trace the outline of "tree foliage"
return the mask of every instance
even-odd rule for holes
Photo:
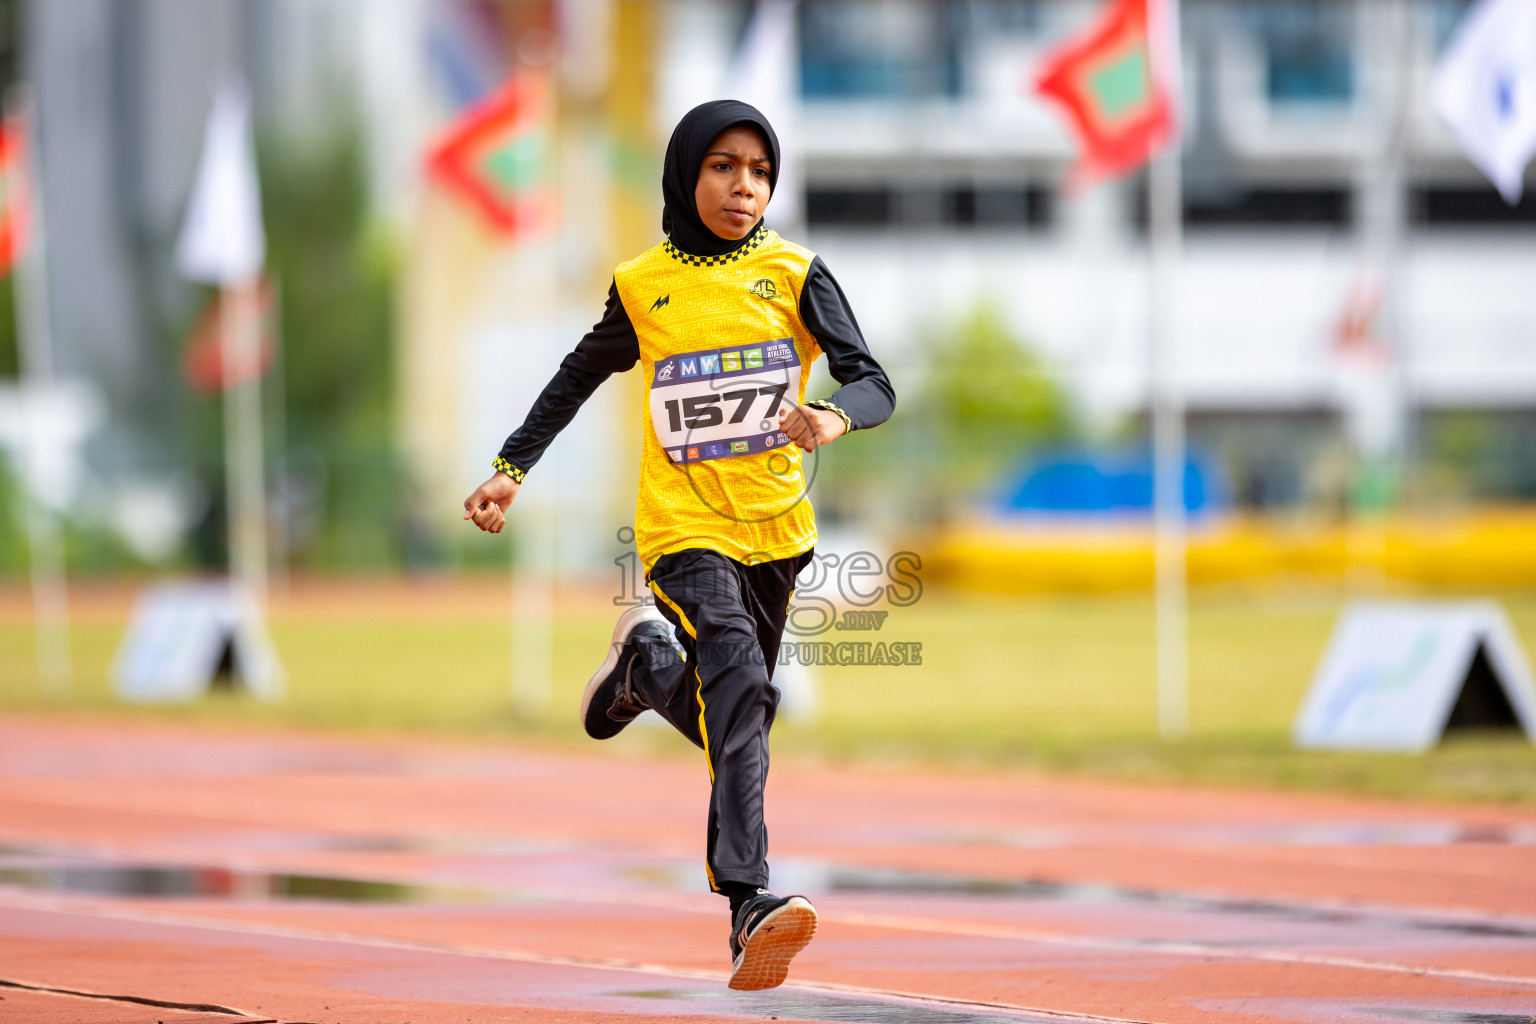
[[[931,335],[926,347],[927,367],[922,388],[923,403],[934,428],[951,442],[979,455],[1010,460],[1033,446],[1064,440],[1072,435],[1074,428],[1069,400],[1059,384],[1051,376],[1043,361],[1009,330],[1000,311],[992,304],[981,304],[953,325]]]
[[[292,143],[279,136],[262,136],[259,151],[269,270],[279,285],[287,448],[279,481],[313,507],[298,510],[298,525],[315,524],[297,539],[296,560],[315,567],[352,567],[394,564],[398,559],[392,420],[392,259],[371,225],[363,139],[354,118],[337,117],[338,128],[320,142]]]

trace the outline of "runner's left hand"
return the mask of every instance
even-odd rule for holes
[[[520,484],[505,473],[497,472],[464,501],[464,519],[473,521],[482,531],[496,534],[502,532],[506,521],[505,515],[520,489]]]
[[[779,413],[779,428],[806,452],[812,452],[819,446],[830,443],[845,433],[846,427],[843,419],[834,412],[809,406],[802,405],[782,408]]]

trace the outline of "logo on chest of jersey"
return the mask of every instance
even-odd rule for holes
[[[669,304],[670,294],[668,294],[658,297],[650,308],[649,312],[655,312],[656,310]]]
[[[777,290],[775,282],[771,279],[758,279],[751,287],[751,292],[760,299],[771,300],[777,298]]]

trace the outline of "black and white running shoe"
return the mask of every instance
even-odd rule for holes
[[[764,889],[759,889],[758,894],[740,906],[734,917],[730,943],[734,964],[728,987],[734,990],[752,991],[777,987],[786,980],[790,961],[813,939],[817,926],[816,911],[809,901],[800,896],[778,897]]]
[[[676,647],[672,625],[648,604],[627,609],[621,614],[615,627],[608,656],[586,685],[580,708],[580,716],[587,735],[598,740],[613,737],[650,706],[633,687],[632,674],[639,654],[631,641],[637,636],[647,634],[659,637]]]

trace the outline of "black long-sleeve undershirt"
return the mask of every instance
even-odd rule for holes
[[[801,319],[827,356],[829,373],[840,386],[827,401],[846,415],[850,429],[866,429],[884,423],[895,409],[895,394],[888,377],[869,351],[852,310],[839,284],[818,255],[813,259],[803,286],[799,304]]]
[[[497,458],[517,471],[519,478],[533,467],[556,435],[568,425],[582,405],[609,375],[630,369],[640,358],[638,338],[615,286],[611,282],[603,317],[565,358],[528,413],[522,425],[508,437]],[[866,429],[886,421],[894,410],[895,396],[888,377],[869,351],[844,293],[819,256],[815,258],[808,271],[799,300],[800,317],[827,357],[830,375],[841,385],[828,400],[815,404],[828,405],[844,414],[851,429]]]

